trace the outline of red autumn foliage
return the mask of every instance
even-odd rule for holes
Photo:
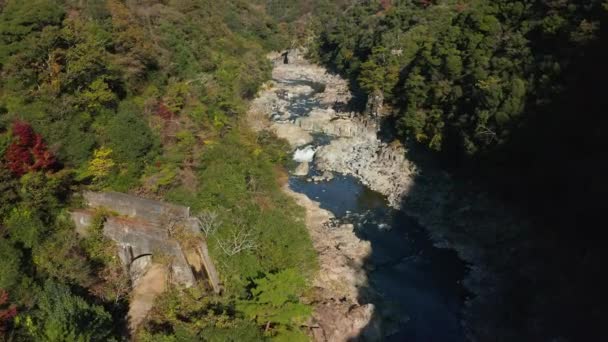
[[[5,159],[9,168],[15,175],[20,176],[31,171],[48,170],[55,164],[55,159],[53,155],[48,149],[43,140],[41,135],[35,133],[32,128],[27,122],[21,121],[15,121],[12,127],[12,131],[14,136],[14,140],[8,148],[5,155]]]
[[[162,101],[158,103],[156,110],[156,114],[158,115],[165,120],[172,120],[175,115]]]
[[[17,308],[13,305],[8,305],[8,293],[0,288],[0,339],[6,331],[7,326],[10,320],[12,320],[17,314]],[[6,307],[3,310],[2,307]]]

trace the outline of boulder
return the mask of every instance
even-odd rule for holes
[[[299,164],[294,171],[293,174],[297,176],[304,176],[308,175],[309,171],[309,163],[307,162],[303,162]]]
[[[276,135],[276,136],[287,141],[292,148],[296,148],[300,146],[306,145],[312,142],[313,138],[310,133],[306,131],[299,127],[289,124],[274,123],[271,125],[271,129]]]

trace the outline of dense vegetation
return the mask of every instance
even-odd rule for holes
[[[317,44],[318,58],[350,76],[365,93],[383,92],[387,100],[399,113],[397,125],[401,133],[409,136],[435,150],[445,150],[470,156],[495,151],[497,147],[509,142],[518,128],[540,106],[550,101],[564,88],[560,78],[588,44],[596,38],[600,18],[604,15],[601,1],[589,1],[580,4],[564,1],[447,1],[365,1],[346,10],[345,15],[325,20]]]
[[[304,213],[281,192],[278,180],[287,161],[286,146],[269,134],[255,135],[244,129],[240,119],[248,100],[269,76],[270,67],[264,53],[288,44],[288,27],[280,26],[259,7],[244,1],[134,1],[0,0],[0,277],[0,339],[35,340],[101,341],[126,339],[125,312],[128,302],[128,280],[115,256],[115,247],[100,234],[101,214],[90,237],[82,240],[75,233],[67,210],[78,205],[78,191],[83,189],[127,191],[151,198],[163,199],[190,206],[194,213],[213,219],[213,237],[208,236],[210,248],[226,287],[224,296],[214,296],[199,288],[183,291],[172,290],[160,299],[149,324],[141,328],[139,339],[152,341],[219,340],[303,339],[298,323],[309,315],[310,309],[299,301],[315,268],[315,256],[302,220]],[[224,242],[234,236],[247,237],[249,246],[241,250],[229,249]]]
[[[496,300],[505,304],[505,324],[522,334],[495,337],[535,340],[558,336],[534,335],[549,323],[556,334],[584,340],[599,332],[605,311],[602,276],[604,253],[603,214],[606,210],[605,141],[607,98],[603,92],[607,71],[606,38],[608,3],[601,0],[574,1],[488,0],[262,0],[194,1],[170,0],[0,0],[0,291],[0,340],[126,340],[125,312],[128,304],[129,280],[116,260],[114,246],[99,233],[102,214],[91,228],[94,234],[84,240],[75,234],[68,210],[79,206],[78,192],[83,189],[123,191],[187,205],[208,224],[205,233],[227,290],[223,296],[213,296],[201,288],[168,291],[160,299],[138,334],[140,340],[152,341],[306,339],[299,328],[311,309],[298,300],[306,294],[316,260],[302,221],[303,212],[283,195],[275,179],[284,179],[282,168],[287,162],[287,147],[268,133],[253,135],[240,122],[248,100],[269,76],[270,66],[263,56],[268,51],[307,43],[310,57],[347,76],[360,96],[383,95],[390,122],[402,141],[426,148],[464,181],[509,201],[532,219],[534,231],[512,238],[536,251],[520,264],[512,261],[520,277],[512,279],[510,297]],[[239,249],[229,247],[230,239],[246,239]],[[505,241],[503,254],[515,250]]]
[[[412,147],[412,159],[420,146],[457,176],[450,181],[467,183],[469,194],[455,193],[454,198],[476,197],[469,192],[482,191],[509,203],[533,223],[530,229],[513,228],[514,236],[504,241],[489,241],[488,246],[505,249],[488,251],[488,255],[504,254],[503,261],[511,257],[511,264],[501,266],[511,290],[505,297],[496,299],[504,313],[502,325],[520,335],[495,337],[495,340],[542,340],[561,334],[575,340],[589,339],[601,333],[605,308],[604,282],[598,281],[606,254],[601,242],[605,240],[605,232],[598,225],[607,209],[605,198],[608,188],[605,179],[605,132],[608,127],[605,112],[607,103],[603,85],[608,74],[606,40],[608,3],[599,0],[577,1],[453,1],[449,0],[395,1],[354,1],[327,13],[317,13],[314,23],[315,38],[310,46],[311,56],[349,78],[362,98],[375,94],[384,95],[388,126],[394,128],[399,138]],[[484,331],[479,335],[489,337],[494,332]],[[531,251],[520,255],[520,249]]]

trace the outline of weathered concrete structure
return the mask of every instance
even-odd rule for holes
[[[88,205],[93,208],[105,207],[117,213],[122,216],[145,219],[146,221],[159,222],[170,216],[179,219],[187,219],[189,216],[189,208],[162,202],[137,197],[122,193],[112,192],[94,192],[86,191],[83,195]]]
[[[169,264],[169,280],[174,284],[186,287],[191,287],[198,281],[207,281],[212,290],[217,293],[221,293],[221,286],[218,274],[209,255],[206,242],[200,232],[197,221],[190,217],[189,208],[114,192],[84,192],[83,196],[90,209],[72,211],[72,217],[76,225],[76,229],[79,234],[86,236],[95,214],[95,209],[104,208],[117,215],[107,217],[103,225],[103,234],[117,243],[118,249],[117,253],[135,285],[152,265],[152,257],[164,258]],[[185,249],[175,237],[171,237],[171,229],[178,226],[193,233],[196,238],[188,243],[189,247]]]

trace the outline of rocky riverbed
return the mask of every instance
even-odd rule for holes
[[[309,324],[311,336],[317,341],[347,341],[362,336],[365,328],[367,336],[375,334],[368,327],[373,324],[374,305],[370,303],[359,303],[359,288],[367,283],[364,267],[364,262],[371,252],[370,243],[357,238],[352,224],[337,224],[333,214],[303,194],[294,192],[287,185],[284,190],[306,209],[307,226],[319,258],[320,269],[313,283],[315,291],[310,300],[316,309]],[[269,56],[276,60],[272,81],[268,82],[253,102],[248,113],[248,120],[253,130],[270,130],[279,137],[288,141],[293,148],[297,149],[312,143],[314,133],[335,134],[353,136],[357,134],[358,126],[344,114],[338,115],[334,107],[343,105],[351,99],[347,83],[339,77],[329,74],[323,68],[300,61],[299,63],[283,64],[274,56]],[[295,159],[300,162],[294,173],[300,176],[309,175],[309,166],[317,149],[309,148],[296,150]],[[303,108],[294,106],[294,102],[310,105]],[[302,101],[293,101],[294,98],[306,99]],[[314,108],[312,113],[308,108]]]
[[[365,118],[361,113],[343,112],[339,108],[346,108],[351,96],[347,82],[338,76],[330,74],[323,68],[300,60],[300,63],[288,64],[276,63],[273,72],[273,81],[269,82],[253,103],[249,112],[249,120],[254,130],[268,129],[274,132],[277,136],[286,140],[295,148],[310,144],[313,140],[312,133],[323,134],[333,137],[329,144],[321,146],[316,151],[314,162],[318,170],[336,172],[355,176],[372,189],[386,196],[392,207],[399,208],[403,197],[407,192],[416,171],[414,165],[405,158],[406,152],[400,144],[386,144],[377,137],[378,125],[375,120]],[[293,98],[309,97],[309,102],[314,103],[313,109],[309,111],[304,108],[293,108]]]

